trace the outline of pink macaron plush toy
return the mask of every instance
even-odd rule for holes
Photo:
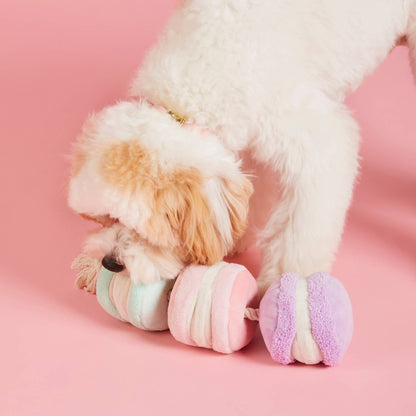
[[[139,328],[149,330],[162,330],[169,329],[175,339],[188,345],[209,348],[222,353],[229,353],[239,350],[251,342],[254,335],[258,320],[265,344],[272,358],[279,363],[288,364],[296,361],[308,364],[323,363],[330,366],[338,364],[345,353],[351,340],[353,328],[352,308],[347,292],[339,281],[325,272],[315,273],[306,278],[293,273],[288,273],[281,276],[271,285],[260,302],[255,278],[244,266],[222,262],[210,266],[187,266],[175,280],[163,281],[145,285],[133,285],[128,277],[111,272],[103,267],[97,269],[96,290],[98,301],[108,313]]]

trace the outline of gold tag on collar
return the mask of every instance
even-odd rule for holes
[[[182,126],[186,121],[186,118],[177,114],[170,110],[168,110],[168,114],[176,121]]]

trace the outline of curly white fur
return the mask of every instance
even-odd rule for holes
[[[357,87],[381,62],[397,43],[405,41],[410,46],[412,65],[416,69],[416,0],[188,0],[174,14],[161,38],[148,54],[132,84],[131,96],[144,95],[150,102],[170,109],[212,132],[207,138],[183,129],[170,118],[143,103],[123,102],[105,110],[91,120],[89,130],[83,133],[93,139],[81,140],[88,149],[85,164],[71,180],[69,200],[75,210],[92,216],[108,214],[139,233],[151,214],[147,199],[129,197],[109,187],[97,174],[97,166],[106,142],[137,140],[157,158],[157,164],[167,170],[180,166],[196,167],[204,179],[204,196],[209,201],[213,222],[231,250],[230,210],[225,199],[223,180],[235,181],[236,186],[242,186],[243,180],[238,159],[248,154],[261,170],[268,169],[267,186],[257,188],[251,201],[250,232],[261,224],[260,239],[264,254],[259,282],[263,291],[279,273],[295,271],[303,275],[329,268],[341,236],[358,166],[357,155],[360,140],[357,126],[343,103],[345,96]],[[278,202],[268,197],[278,190],[281,194]],[[267,209],[256,210],[267,201]]]

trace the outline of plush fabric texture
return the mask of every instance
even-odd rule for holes
[[[168,316],[169,328],[173,336],[179,341],[189,345],[210,348],[221,353],[229,353],[241,349],[250,342],[254,334],[256,322],[247,320],[244,316],[246,307],[258,307],[258,293],[255,279],[243,266],[221,262],[210,267],[206,266],[189,266],[180,274],[175,285],[170,299]]]
[[[120,275],[113,275],[108,289],[108,293],[111,301],[119,313],[121,317],[124,321],[129,321],[128,302],[130,294],[131,286],[131,280],[129,277]]]
[[[229,345],[231,351],[237,351],[251,342],[257,327],[257,321],[247,319],[245,312],[247,308],[258,308],[259,304],[259,297],[257,285],[255,280],[249,271],[244,267],[240,265],[240,270],[236,276],[229,301],[229,310],[228,333]]]
[[[272,358],[282,364],[288,364],[294,362],[291,353],[292,344],[296,334],[296,284],[299,278],[297,274],[291,273],[287,273],[278,278],[269,288],[262,299],[260,306],[260,326],[263,338]]]
[[[134,325],[142,329],[153,331],[160,331],[168,329],[167,315],[168,303],[168,297],[174,283],[174,280],[162,280],[149,284],[134,284],[131,289],[129,299],[128,309],[129,313],[129,321]]]
[[[208,270],[208,266],[201,266],[191,265],[183,270],[179,275],[173,288],[170,298],[168,310],[168,326],[174,338],[181,342],[190,345],[197,346],[190,335],[189,326],[189,311],[193,311],[198,293],[198,289],[206,271]]]
[[[120,315],[117,309],[114,305],[110,298],[109,291],[110,286],[114,273],[104,268],[101,268],[97,280],[96,287],[96,291],[97,299],[99,303],[107,313],[111,315],[116,318],[125,321]]]
[[[97,283],[97,299],[101,306],[110,314],[116,318],[123,321],[127,321],[139,328],[152,331],[159,331],[168,329],[167,319],[168,297],[170,291],[174,283],[174,280],[163,280],[149,284],[132,284],[129,277],[111,272],[102,267],[98,276]]]
[[[340,282],[325,272],[318,272],[310,276],[308,281],[309,303],[309,308],[313,337],[321,349],[324,364],[332,366],[338,364],[341,360],[351,341],[353,329],[353,320],[351,303],[348,294]]]
[[[226,265],[223,261],[209,268],[205,272],[202,280],[200,284],[194,307],[189,313],[188,328],[195,345],[204,346],[208,348],[212,348],[212,342],[213,334],[211,314],[212,308],[212,301],[214,297],[214,289],[213,284],[217,276]]]
[[[230,304],[236,277],[243,268],[244,267],[236,264],[229,264],[227,268],[224,268],[218,276],[214,283],[214,296],[212,304],[213,340],[213,349],[218,352],[229,353],[233,352],[234,350],[231,346],[229,335],[230,321]],[[241,314],[243,320],[246,304],[244,304],[239,311]],[[245,344],[240,346],[241,349]],[[244,303],[246,300],[244,297]]]

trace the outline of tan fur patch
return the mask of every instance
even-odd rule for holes
[[[212,264],[221,260],[226,253],[220,234],[214,224],[208,204],[201,191],[203,184],[203,179],[199,171],[195,168],[178,168],[172,171],[162,171],[150,154],[135,141],[114,144],[106,149],[100,165],[101,172],[105,180],[119,191],[138,194],[147,201],[152,213],[144,230],[140,230],[151,244],[165,246],[169,245],[176,248],[184,262],[200,264]]]
[[[139,185],[141,188],[144,184],[143,182],[151,179],[152,169],[152,161],[150,155],[142,148],[138,142],[132,141],[113,144],[103,149],[103,157],[100,166],[101,171],[106,182],[116,186],[118,190],[130,192],[134,190]]]
[[[167,186],[157,189],[154,198],[154,214],[148,224],[147,235],[157,235],[163,238],[168,238],[173,235],[179,243],[176,250],[184,262],[198,264],[212,264],[221,260],[226,253],[219,233],[214,224],[208,204],[201,192],[202,178],[197,170],[190,168],[174,172],[165,183]]]

